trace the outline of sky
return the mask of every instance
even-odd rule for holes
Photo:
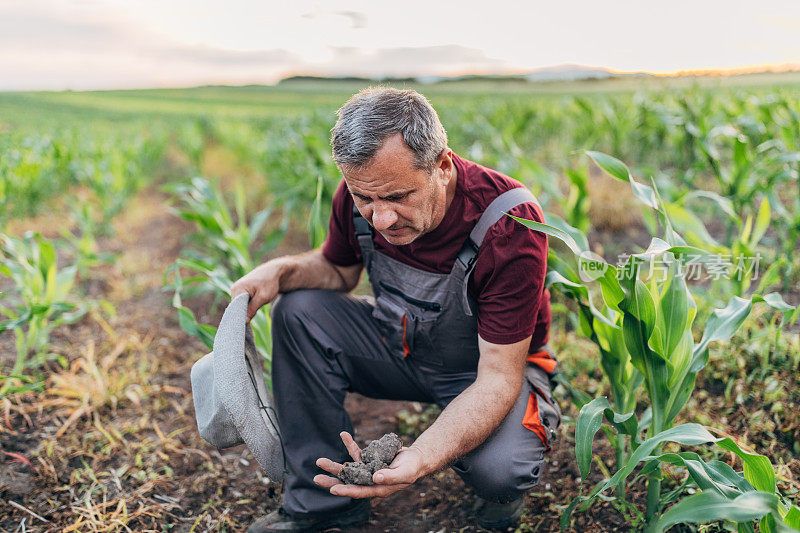
[[[557,2],[494,0],[490,2],[418,0],[386,2],[378,0],[305,1],[183,0],[0,0],[0,90],[174,87],[213,84],[273,83],[285,76],[299,74],[373,77],[451,75],[470,73],[521,73],[565,63],[658,73],[793,65],[800,67],[800,0],[657,0],[564,0]]]

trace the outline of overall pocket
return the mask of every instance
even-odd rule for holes
[[[430,335],[431,325],[437,320],[442,310],[442,305],[438,302],[415,297],[407,294],[401,289],[389,284],[384,281],[379,281],[380,293],[376,300],[376,308],[373,316],[382,322],[385,331],[386,341],[402,349],[403,357],[411,355],[417,360],[434,363],[436,358],[434,351],[430,349]],[[429,361],[428,354],[433,355],[434,360]]]
[[[557,430],[561,423],[562,418],[561,409],[553,397],[548,375],[538,366],[527,364],[525,370],[525,380],[530,391],[526,412],[522,422],[523,426],[537,434],[545,446],[546,451],[550,451],[552,442],[557,439]]]
[[[376,298],[373,316],[379,323],[379,328],[383,336],[384,342],[391,348],[401,353],[405,359],[410,353],[409,339],[413,338],[410,331],[413,327],[413,323],[406,311],[402,306],[388,298],[382,295]]]

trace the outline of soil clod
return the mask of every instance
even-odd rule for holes
[[[344,484],[373,485],[372,477],[374,473],[389,466],[404,444],[395,433],[388,433],[379,439],[371,442],[362,452],[362,461],[344,463],[343,468],[338,477]]]

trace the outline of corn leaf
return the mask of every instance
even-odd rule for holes
[[[661,516],[659,520],[647,529],[647,533],[661,533],[673,525],[681,523],[704,523],[722,520],[730,520],[737,523],[758,520],[778,509],[778,500],[777,495],[763,492],[748,492],[737,497],[732,500],[713,491],[705,491],[686,497],[674,505]]]
[[[742,459],[743,463],[743,473],[745,478],[756,490],[774,493],[776,489],[776,483],[774,470],[771,463],[767,457],[762,455],[745,452],[731,439],[726,437],[717,441],[718,446],[734,453]]]
[[[633,411],[626,413],[619,413],[615,412],[606,397],[599,397],[586,404],[581,408],[576,425],[575,441],[576,457],[582,479],[586,479],[590,470],[592,455],[592,444],[597,431],[601,428],[603,416],[622,432],[629,435],[634,435],[639,427]]]
[[[613,177],[630,184],[635,195],[647,206],[660,211],[660,208],[654,190],[649,186],[636,182],[632,176],[628,168],[624,163],[617,159],[604,153],[592,151],[585,152],[606,172]]]

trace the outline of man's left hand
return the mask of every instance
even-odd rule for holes
[[[416,481],[422,475],[423,459],[421,450],[415,447],[403,447],[391,463],[388,468],[379,470],[373,474],[373,481],[376,485],[357,485],[343,484],[338,478],[325,475],[317,475],[313,478],[315,483],[327,489],[334,495],[356,498],[385,497],[405,488]],[[361,461],[361,450],[348,432],[342,432],[340,435],[349,453],[354,461]],[[321,458],[316,461],[317,466],[335,476],[341,472],[343,465],[326,458]]]

